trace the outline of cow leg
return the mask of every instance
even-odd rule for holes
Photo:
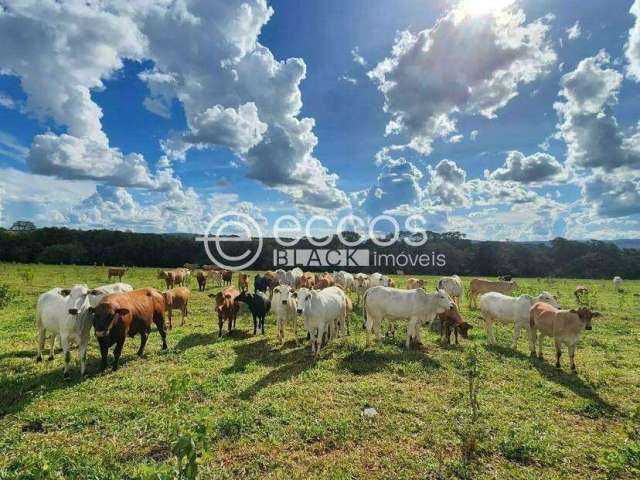
[[[493,320],[491,317],[487,316],[485,318],[485,324],[487,336],[487,343],[490,345],[495,345],[496,341],[493,329]]]
[[[295,343],[297,347],[299,345],[299,341],[297,331],[297,315],[294,314],[292,319],[294,335]]]
[[[265,333],[265,317],[264,315],[260,317],[261,332],[263,336]]]
[[[256,335],[257,333],[257,326],[258,328],[257,321],[257,317],[256,315],[252,313],[253,321],[253,335]]]
[[[556,368],[561,368],[560,360],[562,351],[561,350],[562,347],[560,342],[556,339],[554,343],[555,343],[556,357]]]
[[[278,317],[277,322],[278,338],[278,342],[281,346],[284,342],[284,319]]]
[[[87,333],[86,338],[82,338],[80,342],[79,351],[80,366],[80,370],[81,376],[85,376],[86,364],[87,350],[89,338]]]
[[[168,312],[168,326],[169,330],[172,330],[172,309],[173,308],[169,307]]]
[[[63,350],[64,356],[65,367],[64,368],[64,377],[65,379],[70,377],[70,371],[69,373],[70,368],[71,358],[70,345],[68,337],[65,335],[61,335],[60,339],[61,341],[61,346]]]
[[[108,346],[105,341],[100,341],[102,342],[99,342],[101,357],[101,364],[99,370],[99,372],[103,372],[106,368],[107,366],[108,352]]]
[[[50,352],[48,358],[49,361],[53,360],[54,358],[57,335],[52,335],[51,340],[50,348]]]
[[[412,316],[409,321],[407,329],[406,348],[409,349],[411,348],[412,344],[416,339],[417,341],[416,334],[416,328],[417,318],[413,317]]]
[[[140,332],[141,340],[139,349],[137,353],[138,356],[141,357],[143,356],[145,347],[148,339],[148,333],[144,330]]]
[[[568,349],[570,360],[571,369],[572,373],[577,373],[577,372],[574,359],[575,355],[576,345],[575,343],[571,343],[573,344],[569,344]]]
[[[455,345],[457,345],[459,344],[458,337],[458,329],[457,327],[453,327],[453,331],[455,338]]]
[[[540,332],[538,336],[538,358],[541,359],[543,358],[543,350],[542,352],[544,336],[542,332]]]
[[[117,341],[114,351],[114,361],[112,369],[115,372],[118,368],[119,360],[122,352],[124,341],[124,337]]]
[[[535,328],[531,327],[529,330],[529,343],[530,357],[534,358],[536,355],[536,346],[535,348],[537,332]]]
[[[164,327],[164,320],[162,315],[159,315],[154,318],[154,322],[160,334],[162,341],[162,350],[167,350],[168,348],[166,340],[166,331]],[[141,345],[141,347],[144,351],[144,346]],[[148,336],[148,334],[150,332],[146,332]],[[146,344],[146,339],[145,342]]]
[[[223,327],[224,319],[223,317],[219,317],[219,339],[222,335],[222,331]]]
[[[517,322],[515,322],[513,335],[511,347],[513,350],[517,349],[517,345],[522,327],[521,323]]]
[[[46,338],[46,330],[41,326],[39,327],[38,338],[38,351],[36,359],[37,363],[42,361],[42,351],[44,348],[44,346]],[[53,337],[55,344],[55,334]]]

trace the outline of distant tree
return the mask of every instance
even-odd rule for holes
[[[10,227],[10,231],[19,232],[28,232],[35,231],[36,227],[34,223],[30,221],[17,221],[13,223],[14,224]]]

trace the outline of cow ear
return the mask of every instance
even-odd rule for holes
[[[121,308],[116,310],[116,314],[117,314],[120,316],[124,316],[128,314],[129,312],[129,310],[125,308]]]
[[[64,296],[69,296],[71,291],[70,289],[62,289],[60,292],[61,295]]]

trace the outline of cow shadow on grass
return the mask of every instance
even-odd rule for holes
[[[199,346],[208,345],[214,343],[218,340],[218,333],[191,333],[181,338],[175,346],[174,349],[176,352],[181,353],[191,348]]]
[[[284,382],[296,377],[315,365],[315,361],[311,356],[309,350],[303,346],[302,337],[300,346],[296,346],[295,341],[291,340],[280,346],[270,343],[266,337],[257,341],[234,345],[233,349],[236,355],[234,362],[231,366],[223,370],[222,374],[244,373],[250,364],[257,364],[273,368],[270,372],[255,383],[238,394],[241,399],[251,399],[260,391],[268,386]]]
[[[593,386],[583,380],[579,374],[573,374],[565,370],[556,368],[555,365],[550,364],[546,359],[532,358],[528,355],[517,350],[497,345],[485,346],[486,350],[498,356],[528,361],[544,378],[568,389],[578,396],[595,404],[600,411],[607,415],[613,415],[621,413],[617,407],[609,403],[601,397]],[[564,368],[569,367],[565,364]]]
[[[36,354],[35,349],[25,350],[11,351],[0,353],[0,361],[8,358],[28,358],[30,357],[35,358]],[[47,347],[44,351],[48,351]]]
[[[440,362],[428,356],[428,352],[419,350],[381,351],[372,348],[352,351],[338,361],[337,369],[357,375],[365,375],[379,372],[388,369],[392,364],[400,362],[419,362],[424,370],[433,370],[442,368]]]

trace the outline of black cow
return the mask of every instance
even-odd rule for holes
[[[254,291],[258,292],[259,291],[265,293],[266,293],[269,287],[269,282],[267,278],[262,276],[258,274],[257,273],[254,279]]]
[[[262,292],[258,291],[253,294],[246,291],[242,291],[235,300],[246,303],[248,306],[253,318],[254,329],[253,334],[256,335],[258,327],[261,329],[262,334],[266,333],[264,327],[265,318],[271,307],[271,302],[267,296]]]
[[[503,275],[498,278],[501,281],[512,281],[512,275]]]

